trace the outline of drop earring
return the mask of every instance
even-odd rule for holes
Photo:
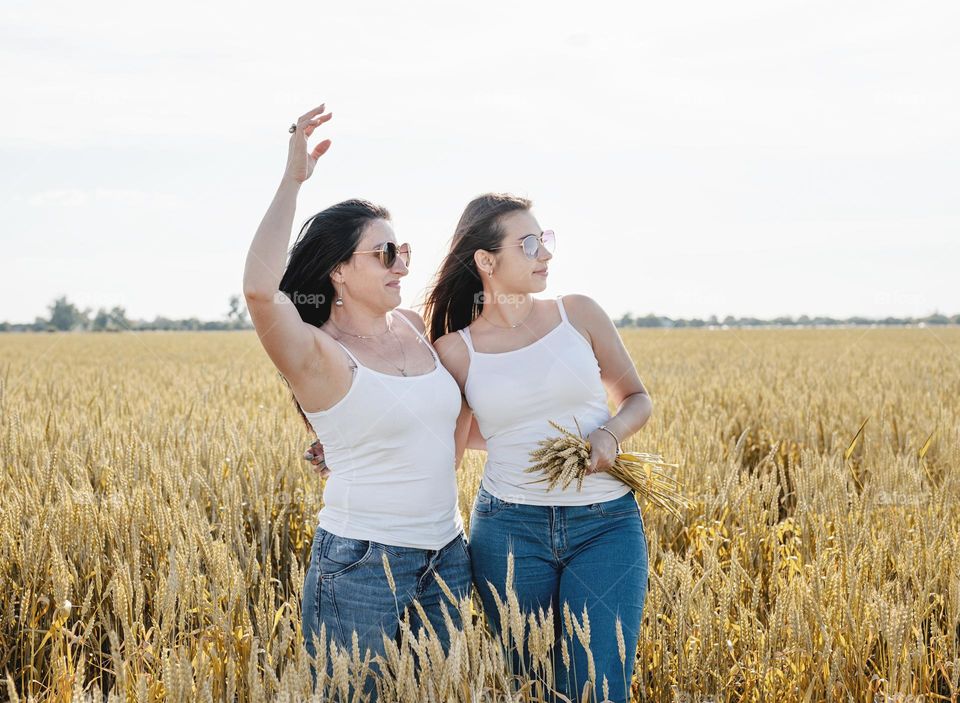
[[[334,305],[341,307],[344,305],[342,296],[338,290],[337,295],[337,297],[334,302]]]

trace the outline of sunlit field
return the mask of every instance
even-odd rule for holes
[[[650,422],[624,446],[682,464],[677,475],[693,505],[682,521],[642,505],[650,556],[650,580],[640,644],[632,688],[635,701],[949,701],[960,693],[960,329],[629,330],[622,333],[656,408]],[[312,439],[252,330],[240,332],[0,335],[0,677],[0,699],[72,700],[109,692],[120,700],[302,700],[309,697],[310,675],[300,627],[300,599],[323,483],[301,456]],[[390,651],[380,685],[384,701],[551,700],[542,684],[553,643],[552,628],[504,603],[510,625],[507,642],[527,637],[538,661],[533,672],[510,673],[501,644],[487,634],[476,602],[457,603],[469,622],[444,661],[429,633],[412,633]],[[321,679],[328,700],[337,699],[364,669],[363,652],[335,652],[334,676]],[[482,454],[470,452],[459,478],[461,509],[468,518],[482,468]],[[582,615],[575,612],[569,647],[588,646]],[[603,681],[598,681],[585,700],[603,700]],[[422,670],[411,667],[412,651],[421,653]]]

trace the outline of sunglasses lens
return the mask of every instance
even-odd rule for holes
[[[409,266],[411,255],[411,248],[409,244],[405,243],[399,246],[393,242],[385,242],[381,249],[380,255],[381,261],[386,268],[392,268],[398,256],[403,260],[405,266]]]
[[[556,238],[555,234],[553,230],[545,230],[542,234],[542,240],[544,248],[549,252],[552,253],[554,252],[556,245]]]
[[[532,234],[525,237],[522,241],[523,253],[529,258],[535,258],[538,252],[539,246],[539,240],[537,236]]]
[[[387,242],[382,245],[380,254],[380,258],[383,265],[388,269],[392,267],[397,255],[397,248],[395,243],[391,242]]]

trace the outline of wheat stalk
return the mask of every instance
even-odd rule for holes
[[[629,486],[638,495],[673,515],[678,519],[682,519],[681,510],[689,507],[690,502],[682,493],[681,484],[662,469],[678,469],[678,464],[666,462],[660,454],[636,452],[624,452],[617,455],[614,463],[606,472]],[[583,437],[579,424],[574,417],[577,428],[577,435],[552,420],[548,422],[562,434],[538,442],[538,447],[529,454],[534,463],[524,471],[528,473],[540,472],[545,476],[531,483],[548,482],[548,491],[560,486],[564,490],[575,480],[577,484],[577,491],[581,490],[589,462],[591,447],[589,440]]]
[[[862,331],[751,331],[749,372],[745,373],[740,337],[675,329],[669,346],[641,344],[640,332],[625,333],[632,356],[661,369],[657,392],[666,398],[656,430],[656,450],[699,469],[681,476],[696,505],[678,525],[660,511],[648,522],[649,585],[639,634],[634,623],[617,626],[590,614],[591,646],[603,645],[609,656],[594,662],[595,684],[568,607],[556,615],[564,626],[551,652],[556,677],[578,701],[602,698],[605,682],[635,700],[703,699],[709,690],[729,699],[796,703],[806,700],[954,700],[958,695],[956,616],[960,602],[960,519],[957,514],[960,428],[951,392],[933,393],[916,378],[952,379],[951,356],[913,330],[875,330],[876,359],[841,353]],[[107,700],[369,701],[359,683],[366,663],[354,659],[352,632],[343,643],[321,620],[318,630],[303,630],[300,617],[313,520],[324,486],[297,465],[304,436],[288,396],[251,335],[179,332],[175,334],[97,335],[0,335],[0,584],[0,614],[3,667],[0,700]],[[510,652],[493,632],[476,593],[459,601],[463,634],[434,617],[435,630],[452,635],[446,663],[434,658],[428,634],[414,636],[406,607],[384,636],[375,682],[380,701],[545,703],[552,660],[539,661],[552,636],[547,613],[515,638],[509,623],[512,605],[498,581],[509,649],[522,637],[535,656],[527,678],[512,668]],[[461,501],[475,492],[484,468],[482,458],[467,456],[457,478]],[[230,357],[238,374],[226,385],[211,370]],[[960,328],[936,331],[951,351],[960,351]],[[860,407],[870,419],[845,459],[864,417],[847,426]],[[301,645],[308,634],[313,641],[311,663]]]

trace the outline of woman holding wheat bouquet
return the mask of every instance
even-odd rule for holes
[[[545,289],[554,236],[552,231],[542,231],[526,199],[504,194],[486,194],[475,199],[465,208],[424,310],[437,351],[462,390],[486,442],[487,459],[471,519],[470,546],[474,579],[490,624],[499,632],[499,615],[489,583],[505,598],[509,551],[514,554],[513,586],[525,614],[553,606],[557,638],[568,637],[570,668],[555,662],[555,689],[577,701],[591,677],[599,701],[605,679],[611,701],[627,701],[647,588],[648,563],[643,520],[630,487],[606,472],[619,454],[619,444],[641,428],[652,414],[652,403],[610,318],[591,298],[575,294],[542,301],[532,297]],[[539,441],[557,433],[549,425],[551,419],[572,430],[578,424],[591,444],[590,462],[581,488],[549,488],[526,471]],[[585,606],[589,614],[591,656],[571,632],[564,633],[564,607],[579,617]],[[462,417],[457,430],[457,456],[467,444],[472,419]],[[523,667],[526,653],[516,653],[515,667]],[[611,418],[607,402],[609,396],[618,411]]]
[[[464,408],[460,390],[424,336],[423,319],[413,311],[396,309],[400,302],[400,281],[408,272],[410,246],[398,244],[385,209],[363,200],[348,200],[310,217],[286,260],[297,194],[331,144],[327,138],[308,151],[307,138],[332,116],[322,105],[301,116],[291,128],[286,169],[275,196],[256,233],[247,256],[243,285],[248,308],[262,345],[289,386],[300,413],[316,433],[337,470],[326,485],[303,590],[302,620],[305,645],[311,657],[317,657],[314,640],[323,624],[328,638],[349,650],[354,632],[358,635],[361,653],[383,654],[382,631],[395,638],[398,633],[398,616],[416,597],[442,641],[448,635],[440,604],[446,599],[436,578],[437,574],[458,597],[468,596],[471,582],[469,555],[457,502],[454,431]],[[366,680],[365,693],[375,694],[375,678]]]

